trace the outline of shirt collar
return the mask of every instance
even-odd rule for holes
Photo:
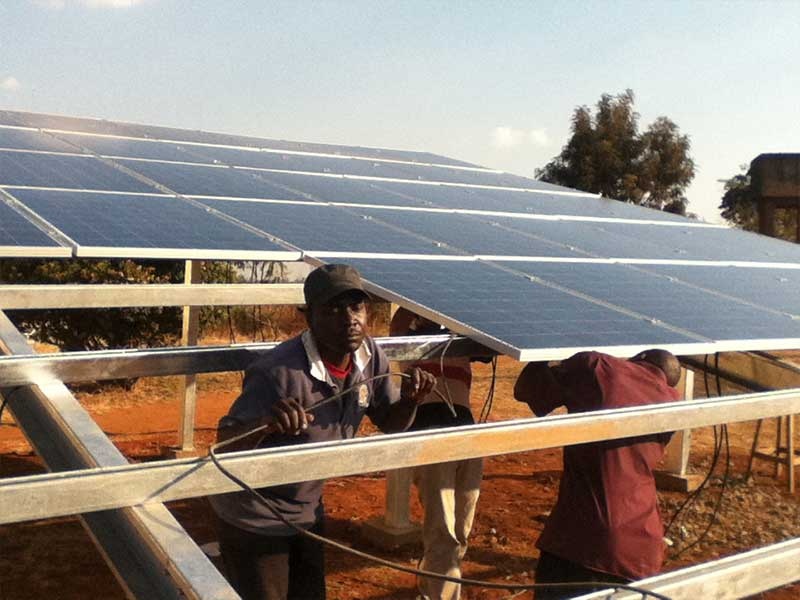
[[[305,330],[301,336],[301,340],[308,358],[310,369],[310,374],[317,380],[333,385],[335,385],[328,371],[324,365],[316,343],[310,330]],[[372,357],[371,351],[365,340],[353,354],[352,358],[355,367],[360,373],[364,372]]]

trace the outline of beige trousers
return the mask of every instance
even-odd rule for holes
[[[420,501],[424,508],[423,537],[424,553],[421,565],[422,569],[460,578],[460,563],[467,549],[467,540],[472,527],[482,476],[482,459],[471,459],[423,466],[414,469],[414,481],[417,487]],[[459,600],[461,584],[430,578],[421,577],[419,581],[419,588],[423,595],[432,600]]]

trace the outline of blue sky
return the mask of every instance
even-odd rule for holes
[[[383,1],[295,2],[194,0],[2,0],[0,8],[0,107],[300,140],[430,151],[528,176],[558,153],[568,137],[571,113],[577,105],[593,105],[602,94],[634,89],[642,130],[659,115],[669,116],[691,138],[698,174],[688,191],[689,209],[717,222],[723,179],[738,173],[738,167],[763,152],[800,152],[800,0],[780,2],[556,2]]]

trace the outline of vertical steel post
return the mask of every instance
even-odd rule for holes
[[[189,453],[194,451],[194,433],[196,409],[196,374],[190,374],[183,377],[181,389],[181,395],[183,399],[183,406],[181,414],[180,431],[180,444],[179,451]],[[181,345],[186,346],[196,346],[198,341],[200,306],[183,306],[182,336]],[[189,285],[200,282],[200,272],[202,263],[198,261],[187,260],[185,264],[185,271],[184,284]]]

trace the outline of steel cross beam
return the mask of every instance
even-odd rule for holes
[[[282,448],[273,448],[226,454],[221,457],[222,465],[255,488],[457,460],[651,434],[800,412],[800,389],[780,391],[692,401],[683,401],[640,407],[492,423],[462,427],[363,438]],[[0,503],[4,508],[0,522],[12,522],[165,501],[234,491],[239,488],[223,475],[208,458],[153,462],[77,472],[40,475],[0,482]]]
[[[254,359],[275,347],[277,342],[241,345],[81,352],[0,357],[0,381],[7,388],[59,381],[65,383],[130,378],[244,370]],[[401,361],[438,358],[445,349],[447,356],[495,355],[495,351],[486,348],[467,338],[437,335],[423,336],[376,338],[377,344],[382,347],[391,360]]]
[[[636,582],[632,585],[668,596],[672,600],[695,600],[700,599],[731,600],[742,598],[791,583],[800,579],[800,538],[790,540],[717,560],[663,574]],[[572,600],[641,600],[642,594],[633,592],[621,591],[611,594],[607,590],[579,596]]]
[[[236,599],[237,595],[162,503],[155,502],[145,506],[121,508],[82,515],[81,520],[129,597],[160,600],[197,599]],[[55,382],[36,388],[23,387],[11,389],[4,387],[0,390],[16,420],[35,449],[52,471],[68,471],[79,473],[95,469],[120,467],[129,464],[61,382]],[[4,313],[0,310],[0,353],[30,354],[32,350]],[[40,498],[41,508],[46,507],[53,498]],[[10,506],[0,501],[4,514]],[[27,502],[19,498],[12,502]]]

